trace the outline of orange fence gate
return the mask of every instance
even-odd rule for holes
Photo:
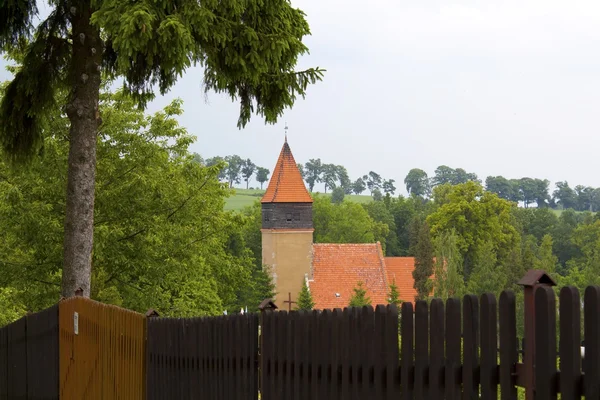
[[[145,399],[145,352],[146,324],[144,315],[112,306],[106,305],[80,297],[74,297],[59,303],[60,357],[60,398],[67,400],[95,399],[102,400],[122,399],[141,400]]]

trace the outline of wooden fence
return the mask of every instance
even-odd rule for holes
[[[59,303],[60,349],[60,398],[69,400],[96,399],[100,400],[121,399],[133,400],[145,398],[145,367],[146,323],[144,315],[119,308],[102,304],[82,297],[74,297]]]
[[[147,400],[172,399],[214,399],[253,400],[258,398],[257,374],[258,358],[258,315],[240,315],[206,318],[181,319],[169,318],[148,318],[147,369]]]
[[[0,399],[27,399],[38,400],[59,398],[58,387],[58,350],[58,307],[54,306],[39,313],[28,315],[11,324],[0,329]]]
[[[187,319],[152,318],[81,298],[69,299],[46,311],[28,316],[0,329],[0,399],[164,399],[168,398],[257,399],[260,391],[260,400],[299,399],[364,399],[387,400],[461,399],[510,400],[519,398],[517,390],[530,384],[526,373],[530,367],[519,358],[515,298],[513,292],[503,292],[498,301],[492,295],[466,296],[461,300],[403,303],[399,314],[395,306],[384,306],[304,312],[265,312],[261,317],[250,315]],[[553,288],[541,287],[535,291],[535,348],[523,350],[533,352],[534,399],[556,399],[559,393],[562,400],[600,398],[600,287],[588,287],[582,300],[575,287],[562,288],[558,305]],[[582,358],[582,332],[585,339],[585,354]],[[583,331],[581,324],[582,309],[584,318]]]

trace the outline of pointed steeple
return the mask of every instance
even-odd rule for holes
[[[266,191],[261,201],[263,203],[312,203],[313,201],[305,185],[288,143],[286,134],[285,141],[273,173]]]

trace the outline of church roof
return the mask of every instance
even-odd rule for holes
[[[391,285],[394,281],[398,289],[400,301],[409,302],[414,302],[417,294],[416,289],[414,289],[414,279],[412,274],[415,267],[415,261],[414,257],[385,257],[386,268],[388,284]]]
[[[290,148],[286,140],[280,154],[273,173],[266,191],[261,201],[263,203],[312,203],[313,201],[305,185]]]
[[[389,290],[385,269],[385,263],[380,242],[364,244],[313,244],[313,259],[312,264],[313,280],[308,282],[316,309],[330,309],[347,307],[353,294],[353,289],[362,281],[373,306],[380,304],[387,304],[387,297]]]

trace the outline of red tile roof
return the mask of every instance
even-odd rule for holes
[[[412,273],[415,267],[415,257],[385,257],[385,261],[387,274],[387,279],[390,286],[394,280],[399,292],[399,298],[405,302],[414,302],[417,293],[413,286],[414,284],[414,280]]]
[[[261,201],[263,203],[312,203],[313,201],[305,185],[290,148],[286,140],[284,144],[267,189]]]
[[[343,308],[348,306],[351,297],[358,282],[362,281],[373,306],[380,304],[387,304],[387,295],[389,291],[385,270],[385,264],[380,243],[371,243],[369,244],[313,244],[313,279],[309,281],[309,285],[316,309],[324,309]]]

